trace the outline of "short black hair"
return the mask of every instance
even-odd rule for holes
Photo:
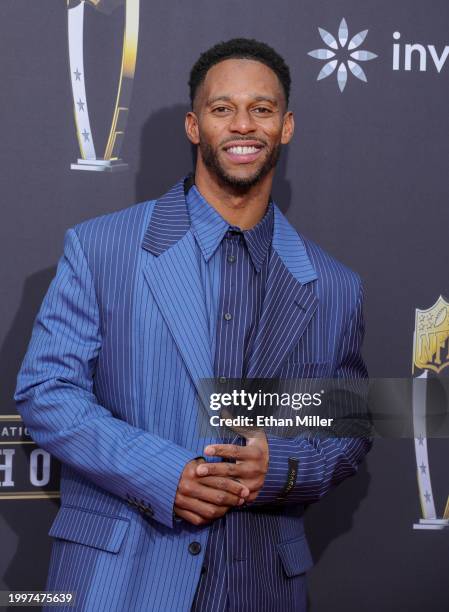
[[[277,76],[282,86],[285,96],[287,107],[289,102],[291,80],[289,68],[282,57],[271,47],[265,43],[253,39],[241,38],[235,38],[224,42],[220,42],[201,54],[191,70],[189,79],[190,99],[192,107],[198,88],[204,80],[209,69],[216,64],[227,59],[252,59],[261,62],[270,68]]]

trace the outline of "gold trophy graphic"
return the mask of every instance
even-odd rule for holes
[[[71,169],[97,171],[112,171],[123,170],[127,169],[127,164],[120,159],[120,151],[124,138],[128,116],[137,55],[139,16],[139,0],[67,0],[68,14],[68,39],[70,74],[74,108],[75,125],[81,156],[76,163],[71,163]],[[106,145],[102,158],[97,156],[93,138],[87,103],[84,64],[84,31],[85,9],[86,3],[105,14],[111,14],[118,6],[125,5],[125,18],[121,65],[114,109]]]
[[[413,424],[418,486],[422,513],[419,523],[414,524],[413,529],[430,529],[437,530],[449,527],[449,496],[442,518],[437,518],[432,487],[428,455],[426,394],[429,372],[432,371],[438,374],[445,368],[449,366],[449,303],[441,295],[434,305],[427,309],[415,309],[415,322],[412,373],[414,377],[413,384]],[[414,376],[417,370],[422,371],[420,375]]]

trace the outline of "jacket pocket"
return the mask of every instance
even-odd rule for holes
[[[113,553],[118,553],[129,527],[129,519],[102,514],[72,506],[61,506],[52,525],[48,534],[52,537],[67,540],[96,548]]]
[[[309,570],[313,565],[313,561],[305,534],[285,542],[281,542],[276,545],[286,574],[289,577],[301,574]]]

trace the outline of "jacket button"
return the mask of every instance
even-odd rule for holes
[[[195,541],[194,541],[190,543],[188,547],[188,550],[190,554],[195,555],[199,554],[201,550],[201,545],[199,542]]]

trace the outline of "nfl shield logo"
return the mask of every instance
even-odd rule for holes
[[[414,367],[424,370],[432,370],[437,373],[441,372],[445,367],[449,366],[449,303],[441,295],[434,305],[427,309],[416,309],[415,314],[415,326],[414,339],[413,362]]]

